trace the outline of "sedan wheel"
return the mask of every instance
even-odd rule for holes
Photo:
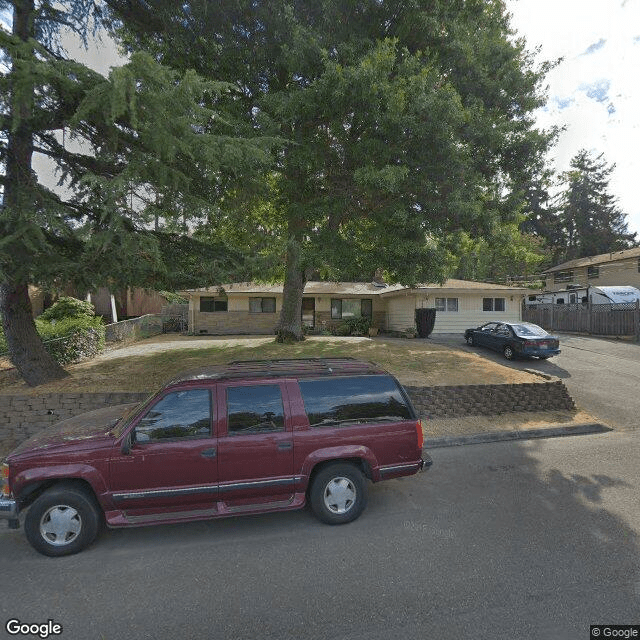
[[[474,346],[475,344],[475,342],[473,336],[471,334],[466,337],[466,341],[469,346]]]
[[[511,346],[508,345],[504,347],[503,353],[505,358],[511,361],[514,357],[514,352]]]

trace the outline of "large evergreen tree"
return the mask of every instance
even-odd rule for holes
[[[562,195],[559,217],[564,230],[566,251],[565,260],[607,253],[632,247],[636,241],[636,233],[629,233],[625,214],[619,207],[615,198],[610,192],[609,181],[615,165],[608,165],[602,153],[598,155],[582,149],[571,161],[571,169],[563,175],[566,187]]]
[[[301,338],[300,311],[304,279],[317,270],[336,275],[385,271],[389,279],[405,283],[443,279],[451,262],[440,238],[460,228],[476,237],[506,221],[515,223],[521,202],[519,185],[530,177],[531,167],[538,166],[550,138],[534,129],[531,112],[543,102],[538,90],[542,74],[534,70],[522,42],[513,39],[502,0],[344,0],[303,0],[293,3],[286,0],[189,0],[177,4],[168,0],[112,0],[128,30],[128,42],[132,48],[142,47],[173,68],[192,68],[204,76],[232,81],[240,90],[235,114],[256,130],[283,137],[289,143],[277,158],[270,178],[273,197],[268,208],[259,207],[261,231],[272,228],[283,252],[284,302],[279,324],[280,337]]]
[[[241,137],[221,105],[231,88],[225,84],[202,80],[192,72],[174,73],[146,54],[134,54],[129,63],[105,78],[67,56],[61,43],[62,32],[85,38],[108,17],[109,5],[91,0],[0,0],[0,11],[7,21],[0,24],[0,42],[3,70],[0,74],[0,151],[2,202],[0,209],[0,313],[12,361],[28,383],[34,385],[65,375],[63,370],[49,357],[36,332],[27,291],[28,284],[64,285],[70,282],[87,288],[101,284],[149,284],[157,274],[166,277],[161,245],[170,253],[176,241],[145,231],[152,219],[166,221],[173,229],[185,224],[185,217],[204,211],[226,185],[225,176],[238,176],[270,156],[260,145]],[[41,184],[32,166],[35,153],[48,157],[57,171],[60,189],[54,192]]]

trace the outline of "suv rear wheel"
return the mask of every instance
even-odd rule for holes
[[[49,489],[36,499],[27,512],[25,523],[25,533],[28,540],[35,550],[47,556],[63,556],[77,553],[92,543],[98,532],[100,521],[100,513],[92,496],[77,486],[61,485]]]
[[[350,522],[358,518],[366,507],[367,499],[367,484],[362,472],[351,463],[333,463],[320,470],[314,479],[310,491],[310,505],[317,518],[328,524],[342,524]]]

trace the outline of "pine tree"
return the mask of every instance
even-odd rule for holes
[[[582,149],[571,161],[571,169],[563,175],[566,187],[562,195],[560,216],[566,239],[566,260],[617,251],[632,247],[636,242],[636,233],[629,233],[625,214],[619,207],[616,199],[610,192],[610,177],[616,165],[608,165],[602,153],[594,157],[593,153]]]
[[[86,41],[92,29],[111,22],[108,5],[90,0],[0,0],[0,11],[11,17],[9,28],[0,25],[0,46],[5,70],[0,76],[0,114],[2,125],[0,148],[2,199],[0,210],[0,313],[12,361],[28,384],[35,385],[66,375],[45,350],[35,330],[27,289],[28,285],[64,286],[70,282],[85,290],[100,284],[123,285],[148,284],[159,274],[167,280],[161,244],[171,247],[173,241],[146,231],[152,218],[164,221],[170,229],[183,228],[187,216],[204,212],[231,178],[260,167],[270,156],[269,144],[239,136],[223,105],[234,88],[211,79],[204,81],[191,71],[176,73],[157,63],[149,54],[135,53],[127,65],[112,71],[108,79],[66,56],[61,43],[61,31],[72,32]],[[52,191],[40,183],[33,169],[34,154],[46,155],[56,167],[61,190]]]

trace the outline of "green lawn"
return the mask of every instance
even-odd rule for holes
[[[68,367],[70,375],[67,379],[33,389],[26,388],[15,372],[3,372],[0,376],[0,389],[2,393],[22,393],[124,391],[151,391],[179,372],[208,365],[222,364],[237,360],[339,356],[356,358],[374,362],[393,373],[403,384],[420,386],[525,382],[540,381],[535,376],[506,367],[480,356],[476,352],[462,347],[458,350],[420,340],[382,338],[362,339],[310,338],[301,343],[282,345],[268,337],[229,339],[196,339],[179,336],[158,336],[137,343],[93,360]],[[172,349],[158,352],[150,352],[156,347]],[[180,348],[182,344],[189,344],[188,348]]]

